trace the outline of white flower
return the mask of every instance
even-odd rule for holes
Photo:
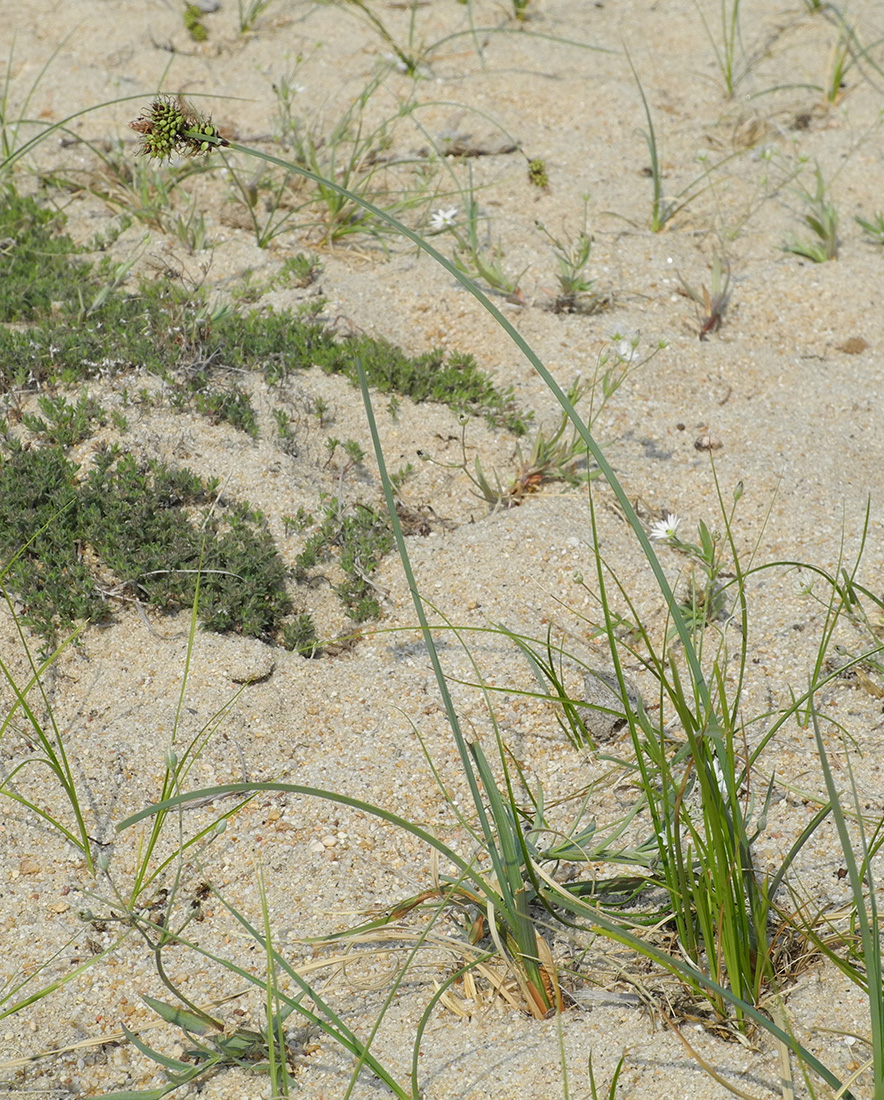
[[[448,208],[441,208],[436,211],[430,216],[429,224],[432,231],[439,232],[451,227],[455,224],[458,211],[458,207],[450,207]]]
[[[628,367],[639,357],[638,347],[640,340],[640,335],[639,331],[631,332],[622,332],[618,329],[610,329],[607,335],[611,342],[614,353],[623,365]]]
[[[650,528],[649,535],[651,539],[663,541],[670,541],[676,537],[680,519],[675,515],[667,513],[664,519],[655,522]]]
[[[726,798],[728,794],[727,783],[724,773],[717,758],[713,757],[711,764],[714,778],[719,790],[722,795]]]

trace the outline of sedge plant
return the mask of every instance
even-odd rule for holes
[[[214,788],[215,793],[244,793],[259,790],[286,790],[355,807],[413,833],[445,856],[485,900],[487,917],[497,928],[500,941],[510,943],[513,962],[521,971],[523,987],[539,1009],[557,1005],[555,977],[532,918],[529,901],[535,896],[609,939],[627,945],[735,1012],[739,1021],[753,1021],[795,1054],[807,1068],[846,1098],[853,1094],[822,1061],[754,1005],[757,986],[734,986],[726,947],[706,943],[707,965],[679,958],[636,936],[626,925],[605,915],[559,884],[534,861],[521,830],[513,825],[509,788],[501,789],[480,744],[463,733],[396,513],[394,490],[384,462],[365,373],[359,366],[359,379],[393,529],[423,637],[470,790],[479,830],[491,859],[492,870],[486,875],[426,831],[383,809],[339,794],[293,784],[237,784]],[[723,843],[721,873],[732,884],[755,874],[746,854],[747,837],[736,828],[743,820],[732,816],[744,775],[737,771],[738,733],[739,689],[746,665],[743,654],[736,687],[725,690],[722,665],[705,668],[700,645],[629,497],[582,418],[532,348],[468,276],[421,237],[381,209],[328,180],[320,181],[309,170],[225,139],[210,120],[189,110],[177,99],[156,99],[136,123],[146,154],[163,160],[175,154],[203,155],[220,146],[251,155],[334,188],[405,236],[453,275],[476,298],[525,355],[571,420],[610,488],[647,561],[673,624],[668,674],[659,656],[654,668],[687,733],[685,764],[699,785],[704,827],[689,831],[685,845]],[[751,905],[739,914],[749,949],[764,957],[763,918]],[[121,828],[203,796],[208,792],[185,792],[171,796],[122,823]],[[662,797],[657,822],[663,830],[687,792],[684,775]],[[631,736],[641,754],[641,739],[654,732],[641,703],[626,711]],[[627,694],[615,634],[610,633],[611,655],[623,699]],[[735,563],[737,604],[743,623],[746,617],[744,576]],[[604,594],[605,570],[599,558],[598,586]],[[725,833],[736,847],[727,850]]]
[[[186,750],[182,763],[171,747],[161,801],[122,823],[121,828],[152,817],[155,826],[147,845],[152,857],[169,813],[198,799],[230,794],[251,795],[260,790],[286,791],[352,806],[413,834],[445,856],[481,907],[491,935],[516,971],[526,1000],[538,1016],[561,1003],[554,965],[531,908],[535,902],[644,955],[737,1014],[768,1031],[829,1085],[851,1096],[828,1067],[756,1007],[757,985],[734,985],[739,968],[729,961],[726,930],[715,930],[719,904],[710,907],[708,931],[700,907],[703,895],[687,894],[699,880],[693,866],[718,858],[728,886],[754,876],[741,818],[732,816],[742,781],[737,771],[737,742],[727,731],[738,731],[739,686],[726,693],[722,666],[706,671],[696,625],[685,614],[634,507],[587,426],[536,354],[488,298],[450,261],[388,213],[340,188],[346,197],[412,240],[465,286],[520,347],[560,403],[613,492],[644,553],[673,622],[668,675],[660,655],[652,665],[687,734],[687,747],[657,803],[658,835],[674,828],[685,830],[685,861],[673,871],[681,876],[681,898],[691,897],[705,944],[702,955],[684,961],[634,935],[630,928],[559,884],[537,860],[513,812],[514,792],[505,768],[502,788],[480,742],[465,735],[451,695],[396,512],[394,488],[384,461],[362,362],[356,365],[392,525],[423,636],[472,797],[478,835],[491,860],[491,871],[483,872],[424,829],[378,807],[328,791],[292,784],[242,782],[198,791],[181,791],[182,783],[204,740],[199,735]],[[135,124],[147,155],[162,159],[176,153],[203,155],[224,146],[314,178],[307,170],[225,139],[210,120],[189,110],[175,97],[157,99]],[[640,703],[625,709],[637,755],[660,773],[651,740],[656,728]],[[764,920],[751,908],[736,911],[749,919],[740,935],[757,957],[766,958],[761,930]],[[691,774],[700,790],[701,819],[680,820],[676,816],[686,801]],[[615,674],[624,700],[628,698],[616,641],[603,597]],[[148,858],[128,899],[127,910],[153,877]],[[721,836],[723,851],[691,857],[702,844],[718,844]],[[745,618],[745,596],[738,569],[737,584],[741,617]],[[599,588],[604,594],[605,572],[599,559]],[[727,849],[725,833],[737,847]],[[729,804],[723,803],[722,778]]]
[[[806,205],[807,211],[803,218],[804,223],[812,231],[812,236],[792,239],[783,245],[783,250],[809,260],[815,263],[820,263],[837,259],[840,241],[838,235],[839,217],[837,208],[830,197],[829,186],[818,163],[814,170],[815,184],[813,191],[801,188],[801,195]]]
[[[639,76],[628,50],[626,55],[639,92],[647,128],[643,133],[650,158],[649,172],[652,183],[652,199],[649,226],[653,233],[661,232],[674,217],[713,185],[712,174],[738,153],[731,154],[716,164],[705,165],[702,173],[671,198],[664,193],[664,178],[660,149],[649,103]]]

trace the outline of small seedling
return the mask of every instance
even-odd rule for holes
[[[558,279],[560,292],[555,299],[553,308],[556,313],[570,312],[595,313],[610,303],[610,298],[594,291],[595,280],[587,277],[584,272],[591,256],[592,237],[587,228],[587,200],[584,196],[583,228],[575,239],[568,234],[563,241],[555,237],[542,222],[536,221],[536,227],[551,241],[558,267]]]
[[[274,0],[238,0],[238,21],[240,33],[245,34],[251,31],[260,17]]]
[[[721,37],[719,42],[709,25],[699,2],[694,0],[715,55],[716,63],[722,78],[726,96],[732,98],[738,84],[748,72],[750,65],[746,65],[742,72],[738,72],[736,66],[736,56],[738,47],[742,50],[740,27],[740,0],[720,0],[720,15]]]
[[[311,616],[306,611],[296,615],[292,621],[285,624],[282,633],[282,643],[284,648],[308,657],[320,656],[320,651],[317,641],[316,628]]]
[[[409,462],[405,466],[394,472],[390,476],[391,483],[396,491],[398,492],[407,481],[413,476],[415,472],[413,464]]]
[[[699,292],[686,282],[679,273],[679,279],[681,286],[680,292],[696,303],[698,307],[699,337],[701,341],[707,339],[709,334],[718,330],[721,325],[725,311],[729,303],[731,277],[729,264],[716,254],[713,259],[710,290],[704,284]]]
[[[314,524],[314,518],[312,514],[306,510],[303,506],[299,506],[297,513],[294,516],[286,515],[282,517],[284,531],[287,537],[293,533],[301,533]]]
[[[350,6],[361,12],[382,38],[394,55],[396,68],[401,72],[412,76],[417,73],[421,62],[420,51],[413,51],[414,23],[414,13],[416,5],[412,4],[412,15],[408,48],[402,46],[397,41],[380,18],[369,7],[365,0],[344,0],[344,7]]]
[[[817,164],[815,171],[816,184],[813,192],[802,189],[801,194],[809,210],[803,220],[814,234],[813,238],[794,239],[782,246],[784,251],[801,256],[815,263],[819,263],[837,259],[839,245],[838,230],[839,218],[837,209],[829,196],[828,185],[824,180],[820,166]]]
[[[858,216],[855,219],[856,221],[871,240],[876,244],[884,246],[884,213],[876,212],[870,221]]]
[[[324,428],[334,422],[335,418],[331,411],[329,403],[325,399],[320,396],[315,396],[311,402],[311,408],[312,414],[316,416],[320,428]]]
[[[332,465],[339,447],[343,451],[346,457],[339,467],[341,479],[362,463],[366,454],[357,441],[350,439],[343,441],[330,436],[326,441],[326,448],[328,452],[326,466]]]
[[[842,30],[832,49],[829,62],[825,88],[825,96],[828,104],[837,104],[842,97],[846,83],[846,75],[853,62],[850,37]]]
[[[186,213],[176,215],[169,226],[173,234],[187,250],[191,256],[212,246],[202,211],[198,211],[195,204],[191,203]]]
[[[705,156],[700,158],[705,167],[700,175],[672,198],[664,197],[663,186],[663,171],[657,139],[649,104],[637,71],[627,50],[627,56],[640,96],[648,130],[643,132],[651,162],[647,173],[652,181],[652,206],[650,227],[653,232],[661,232],[672,218],[712,186],[710,178],[713,171],[738,153],[731,154],[716,165],[707,165]]]
[[[452,226],[448,228],[457,242],[452,259],[458,269],[468,276],[480,278],[490,287],[506,295],[508,299],[518,304],[524,304],[524,299],[519,284],[527,268],[515,277],[504,271],[503,260],[504,253],[500,242],[492,250],[480,237],[480,223],[484,217],[480,212],[477,200],[471,196],[466,206],[465,230]]]

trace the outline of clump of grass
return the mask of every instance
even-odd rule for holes
[[[587,200],[585,196],[582,228],[576,238],[566,234],[564,240],[555,237],[542,222],[536,221],[536,226],[551,242],[558,268],[558,278],[560,293],[556,296],[553,307],[556,313],[570,312],[593,313],[609,305],[610,296],[600,294],[594,290],[595,280],[586,276],[586,268],[589,262],[592,248],[592,237],[587,227]]]
[[[737,68],[736,59],[738,49],[742,50],[742,42],[740,24],[740,0],[720,0],[720,19],[721,35],[720,42],[710,28],[702,9],[697,2],[697,8],[714,52],[716,63],[722,78],[726,96],[732,98],[737,86],[750,69],[749,63],[740,73]]]
[[[392,157],[390,152],[396,128],[415,111],[418,105],[413,97],[400,103],[395,112],[372,127],[366,126],[366,109],[382,84],[384,73],[378,73],[366,86],[328,131],[308,122],[291,108],[292,90],[287,80],[274,85],[279,105],[276,130],[280,145],[290,152],[296,163],[313,173],[313,185],[307,187],[297,172],[262,169],[250,176],[243,175],[236,157],[225,157],[235,189],[240,196],[260,247],[267,247],[276,236],[296,225],[300,234],[311,234],[319,244],[332,245],[361,234],[382,244],[388,230],[384,221],[372,215],[362,206],[326,185],[325,178],[340,180],[348,191],[367,198],[399,217],[426,204],[430,167],[425,158]],[[264,201],[259,203],[260,193],[265,192]]]
[[[695,290],[679,273],[681,292],[698,305],[699,339],[704,341],[712,333],[716,332],[720,327],[730,300],[731,273],[729,264],[716,254],[713,259],[711,274],[711,287],[702,286],[700,291]]]
[[[704,171],[693,181],[671,198],[664,195],[663,184],[663,171],[657,138],[650,107],[642,84],[637,71],[627,50],[627,56],[640,96],[647,126],[643,133],[650,157],[650,167],[647,172],[652,181],[652,199],[650,227],[653,232],[660,232],[665,228],[672,218],[712,186],[710,179],[712,172],[721,165],[703,167]]]
[[[159,171],[145,159],[132,160],[124,143],[119,141],[106,148],[99,144],[84,142],[98,162],[81,169],[67,168],[62,171],[47,173],[43,178],[45,184],[67,193],[87,192],[119,212],[122,218],[135,219],[149,227],[173,234],[192,250],[209,242],[204,220],[193,199],[188,199],[182,185],[191,177],[205,173],[208,169],[199,162],[184,160],[167,173]],[[176,197],[183,192],[187,201],[183,211],[178,208]]]
[[[855,220],[873,243],[880,245],[884,245],[884,213],[876,212],[871,219],[866,219],[860,216],[856,216]]]
[[[237,0],[238,8],[238,23],[240,33],[245,34],[253,30],[257,22],[274,0]]]
[[[829,194],[829,187],[824,178],[819,163],[815,169],[815,186],[813,191],[802,188],[801,193],[808,210],[803,219],[806,225],[811,229],[813,236],[809,238],[794,239],[783,245],[783,250],[818,263],[834,260],[838,258],[839,240],[838,233],[839,217],[837,209]]]

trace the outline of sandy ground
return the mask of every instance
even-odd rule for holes
[[[470,160],[479,197],[527,303],[498,302],[562,385],[591,374],[612,333],[640,333],[640,348],[668,345],[614,395],[595,426],[617,474],[649,520],[674,511],[692,539],[699,521],[722,526],[709,457],[695,442],[708,436],[725,500],[743,482],[734,530],[740,553],[760,561],[801,560],[829,569],[856,559],[868,500],[872,503],[860,578],[880,590],[884,320],[879,301],[883,254],[853,221],[881,204],[880,78],[853,65],[835,104],[822,95],[838,29],[799,3],[744,2],[737,93],[728,100],[700,10],[718,40],[720,11],[714,0],[534,0],[521,30],[500,3],[429,0],[414,10],[414,41],[432,48],[416,79],[392,70],[364,111],[375,125],[411,94],[422,106],[391,129],[393,152],[404,159],[456,133],[491,150],[512,139],[520,150]],[[468,798],[400,566],[392,556],[376,574],[385,610],[379,631],[340,655],[312,661],[244,639],[197,635],[176,735],[179,746],[225,714],[186,782],[190,788],[245,778],[310,784],[377,802],[471,850],[439,793],[416,732],[455,798]],[[157,798],[184,674],[189,616],[158,619],[121,606],[110,625],[88,630],[47,675],[46,696],[72,757],[93,834],[109,855],[109,873],[93,880],[72,850],[10,800],[0,801],[2,976],[12,984],[53,958],[37,983],[60,978],[121,935],[116,925],[84,922],[78,912],[108,913],[107,900],[131,883],[140,831],[114,835],[114,824]],[[157,0],[21,0],[3,21],[15,37],[8,104],[16,109],[46,64],[26,114],[53,121],[98,102],[168,88],[204,97],[222,130],[246,142],[274,132],[274,82],[297,84],[292,109],[327,133],[386,61],[391,49],[358,11],[338,5],[275,0],[248,35],[238,35],[235,0],[206,16],[207,43],[189,41],[178,5]],[[505,480],[516,468],[513,439],[441,409],[403,405],[395,420],[379,400],[378,413],[389,466],[416,465],[402,497],[440,517],[428,536],[408,539],[420,587],[442,615],[467,628],[501,625],[542,639],[550,624],[580,661],[605,661],[591,628],[599,609],[574,575],[594,576],[587,494],[552,485],[515,508],[490,513],[463,472],[461,441]],[[588,1056],[604,1088],[623,1054],[620,1098],[727,1096],[636,993],[638,964],[601,943],[554,944],[564,966],[584,946],[578,1008],[538,1023],[490,998],[464,1019],[439,1008],[423,1038],[419,1079],[427,1100],[563,1096],[562,1060],[573,1097],[589,1097]],[[271,794],[255,799],[185,865],[177,898],[183,913],[203,880],[260,923],[259,866],[276,943],[296,965],[312,957],[303,940],[351,927],[372,906],[386,907],[432,883],[431,859],[423,845],[373,818],[317,801]],[[149,951],[131,932],[115,952],[40,1002],[0,1022],[0,1094],[70,1096],[157,1086],[163,1078],[119,1033],[123,1024],[174,1057],[181,1042],[139,999],[166,996]],[[467,351],[548,428],[557,422],[556,406],[519,351],[451,277],[412,249],[358,237],[322,254],[319,286],[271,294],[275,306],[292,306],[320,290],[336,324],[391,338],[413,355],[436,346]],[[297,456],[274,445],[269,398],[254,388],[263,428],[256,442],[227,427],[157,409],[136,416],[123,442],[141,455],[180,461],[263,509],[288,561],[299,549],[281,520],[336,486],[323,461],[321,434],[305,420]],[[751,582],[749,669],[744,705],[750,744],[767,728],[763,716],[805,689],[825,614],[795,573],[779,569]],[[224,177],[195,181],[212,247],[192,255],[173,237],[135,223],[116,242],[114,256],[140,255],[133,276],[173,268],[222,292],[249,267],[263,278],[316,239],[309,227],[258,248]],[[529,666],[507,639],[479,631],[468,638],[511,750],[552,799],[597,780],[607,764],[570,748],[548,707],[519,691],[534,689]],[[868,1034],[868,1014],[856,987],[820,964],[803,973],[785,1002],[791,1027],[841,1075],[859,1063],[838,1033]],[[779,795],[757,850],[760,865],[774,867],[814,811],[822,789],[810,730],[786,724],[764,758]],[[597,315],[554,314],[555,262],[537,219],[558,235],[579,232],[585,194],[594,242],[590,271],[613,305]],[[824,704],[856,741],[850,759],[867,808],[881,814],[881,699],[846,684],[828,688]],[[440,947],[416,966],[388,1008],[373,1050],[401,1080],[409,1073],[413,1033],[434,986],[454,960]],[[596,483],[601,548],[652,630],[662,627],[661,603],[637,543],[604,487]],[[363,1037],[383,1007],[397,945],[387,942],[383,953],[322,976],[330,1002]],[[716,1071],[754,1097],[779,1095],[777,1050],[762,1037],[746,1048],[687,1024],[684,1034]],[[803,228],[798,182],[812,189],[817,162],[842,217],[839,260],[815,265],[780,249]],[[709,186],[660,233],[649,232],[651,185],[641,103],[623,45],[641,77],[661,144],[666,195],[678,195],[714,163]],[[292,408],[321,396],[334,407],[335,434],[370,444],[359,394],[345,382],[306,371],[287,384]],[[819,908],[847,900],[834,828],[823,826],[795,868],[802,892]],[[730,260],[734,293],[721,330],[701,343],[693,304],[679,293],[678,276],[702,286],[716,252]],[[343,1097],[352,1068],[332,1041],[307,1034],[297,1081],[305,1098]],[[170,949],[165,965],[193,1001],[204,1005],[246,989],[245,983],[191,951]],[[439,645],[464,724],[490,736],[488,717],[468,654],[449,634]],[[192,935],[205,947],[261,972],[260,952],[215,898]],[[91,142],[130,140],[140,100],[85,114],[71,129]],[[22,169],[24,187],[35,169],[95,170],[90,151],[50,139]],[[107,205],[83,193],[65,197],[72,235],[84,241],[111,222]],[[452,180],[466,180],[464,162],[442,162],[413,224],[438,207],[464,206]],[[225,1070],[202,1087],[205,1098],[265,1097],[268,1078]],[[326,637],[347,626],[327,592],[305,597]],[[369,3],[400,43],[409,40],[409,4]],[[3,657],[21,683],[28,669],[9,617],[0,617]],[[260,1001],[252,992],[216,1010],[233,1026],[260,1020]],[[850,8],[864,43],[880,38],[874,3]],[[29,750],[17,727],[5,731],[1,758],[7,771]],[[376,469],[346,487],[355,498],[379,501]],[[623,811],[622,791],[599,790],[599,820]],[[544,158],[550,187],[540,191],[527,180],[527,157]],[[186,835],[214,819],[218,805],[183,816]],[[685,560],[663,547],[660,555],[675,584]],[[112,407],[122,383],[109,381],[95,391]],[[364,1074],[352,1096],[383,1092]],[[860,637],[848,625],[836,640],[855,647]],[[57,797],[35,778],[30,793]],[[577,665],[566,670],[578,695]]]

